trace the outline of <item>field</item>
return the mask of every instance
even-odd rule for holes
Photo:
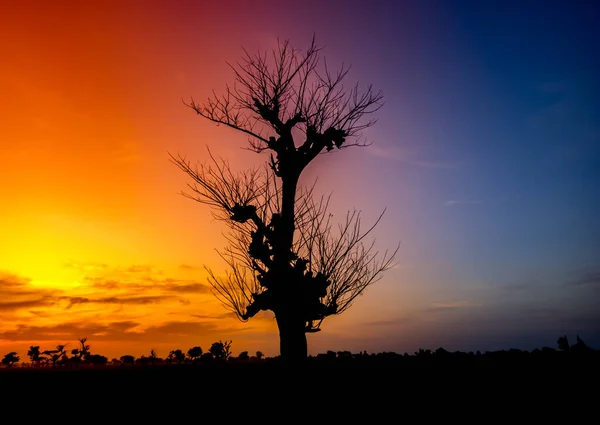
[[[102,417],[118,423],[126,419],[134,423],[170,421],[176,417],[229,422],[251,422],[272,419],[288,422],[307,421],[310,415],[316,416],[316,421],[350,421],[360,417],[371,422],[388,421],[391,414],[406,421],[418,414],[424,420],[438,418],[472,418],[478,421],[490,420],[503,415],[519,415],[521,419],[539,420],[546,415],[551,419],[576,417],[597,405],[600,357],[597,351],[577,356],[553,351],[544,353],[504,352],[475,355],[460,353],[426,353],[421,355],[402,356],[391,353],[345,358],[331,357],[311,358],[301,367],[285,366],[276,359],[253,362],[236,361],[193,364],[102,366],[83,366],[67,369],[13,367],[0,369],[0,389],[10,389],[13,394],[29,394],[33,392],[54,410],[58,401],[62,407],[55,412],[71,415],[82,409],[90,419]]]

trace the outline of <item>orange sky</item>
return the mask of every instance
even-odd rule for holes
[[[213,219],[209,209],[182,196],[187,177],[169,161],[169,152],[204,162],[208,148],[238,171],[260,164],[267,158],[245,150],[247,137],[197,117],[181,100],[203,100],[234,80],[229,65],[247,51],[270,49],[280,37],[303,49],[315,34],[329,65],[352,64],[347,84],[370,83],[384,92],[385,105],[378,114],[379,122],[364,135],[375,143],[366,149],[348,149],[318,158],[302,174],[307,183],[318,177],[318,191],[332,194],[332,213],[342,217],[348,209],[361,209],[367,226],[387,207],[386,214],[373,235],[382,250],[401,243],[397,267],[389,271],[344,314],[326,319],[319,333],[308,336],[310,354],[331,350],[412,352],[418,349],[481,350],[554,346],[558,335],[581,335],[591,346],[600,344],[598,312],[598,181],[597,67],[595,16],[585,3],[512,3],[410,2],[330,1],[222,0],[213,2],[191,0],[3,1],[0,12],[0,355],[15,350],[24,358],[30,344],[46,350],[87,336],[92,352],[112,357],[148,354],[152,348],[164,357],[172,350],[200,345],[206,351],[216,340],[233,340],[232,350],[278,354],[278,334],[268,313],[243,324],[226,313],[209,291],[203,266],[226,271],[215,251],[226,245],[221,224]]]
[[[244,350],[278,354],[276,326],[268,315],[244,325],[229,315],[210,294],[202,265],[220,267],[214,249],[224,247],[220,225],[214,222],[206,208],[177,194],[185,188],[185,176],[168,160],[168,151],[202,160],[207,145],[239,169],[259,162],[255,155],[241,150],[247,139],[202,121],[183,105],[181,100],[206,95],[232,78],[225,62],[238,59],[245,39],[234,30],[215,37],[216,22],[201,14],[193,29],[169,16],[164,7],[152,7],[153,2],[106,2],[92,3],[64,2],[57,4],[41,2],[14,2],[2,15],[2,135],[0,158],[0,232],[2,239],[0,246],[0,350],[24,349],[33,344],[49,349],[60,343],[75,345],[77,338],[87,337],[94,351],[111,357],[129,353],[137,356],[156,348],[163,357],[172,349],[200,345],[206,349],[218,339],[233,339],[234,352]],[[253,37],[248,46],[273,42],[276,38],[267,33]],[[327,349],[328,341],[312,346],[312,351]]]

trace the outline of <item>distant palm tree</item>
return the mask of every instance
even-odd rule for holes
[[[87,360],[90,355],[90,346],[85,344],[88,338],[81,338],[77,340],[80,342],[81,346],[80,348],[76,348],[71,351],[72,356],[71,360],[77,365],[81,363],[85,360]]]
[[[52,363],[53,368],[55,368],[57,363],[61,365],[63,360],[66,356],[66,350],[65,352],[66,345],[57,345],[55,350],[45,350],[42,354],[48,356],[48,360]]]
[[[153,365],[159,360],[156,351],[153,349],[152,348],[150,353],[149,360],[152,365]]]
[[[30,346],[30,348],[27,353],[27,355],[30,359],[33,367],[38,366],[39,366],[40,358],[40,346]]]
[[[87,340],[87,338],[81,338],[77,341],[79,341],[81,345],[81,347],[79,350],[79,356],[80,360],[85,360],[90,353],[90,345],[84,345]]]

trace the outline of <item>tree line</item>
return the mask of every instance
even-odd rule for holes
[[[206,362],[215,360],[219,361],[238,360],[262,360],[266,357],[261,351],[257,351],[254,356],[250,356],[249,351],[243,351],[235,358],[231,349],[232,341],[215,341],[206,352],[199,346],[190,347],[186,352],[180,349],[173,350],[164,358],[159,357],[156,350],[152,349],[148,356],[144,355],[137,357],[127,354],[109,361],[106,356],[91,353],[90,345],[86,344],[88,338],[79,338],[78,347],[67,351],[67,344],[60,344],[52,349],[42,351],[39,346],[30,346],[26,355],[29,359],[30,367],[49,368],[70,368],[82,365],[98,366],[113,365],[131,365],[138,364],[145,365],[168,364],[178,364]],[[17,352],[13,351],[4,355],[1,363],[6,367],[12,367],[16,364],[21,362],[21,357]]]
[[[420,349],[412,354],[400,354],[393,352],[368,353],[364,351],[353,353],[349,351],[329,351],[313,356],[308,356],[308,363],[330,366],[343,365],[376,365],[391,366],[404,365],[409,366],[422,365],[467,364],[482,365],[533,364],[554,363],[566,360],[585,361],[591,360],[595,364],[600,365],[600,351],[591,348],[577,335],[576,343],[570,344],[566,336],[559,337],[557,341],[557,349],[548,347],[527,351],[516,349],[480,352],[451,352],[441,347],[435,350]],[[132,355],[125,355],[111,360],[99,354],[92,354],[86,338],[78,339],[79,346],[68,352],[65,345],[57,345],[55,349],[41,351],[39,346],[31,346],[27,353],[30,361],[29,366],[35,368],[76,368],[81,365],[94,366],[140,366],[227,363],[277,363],[281,356],[268,358],[259,350],[251,357],[248,351],[242,351],[238,356],[234,356],[231,349],[232,341],[215,341],[206,352],[199,346],[190,347],[186,352],[180,349],[173,350],[164,358],[159,357],[154,349],[150,350],[149,356],[143,355],[137,358]],[[3,366],[9,368],[22,361],[17,352],[8,352],[2,360]]]

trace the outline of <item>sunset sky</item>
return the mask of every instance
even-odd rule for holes
[[[224,226],[212,218],[210,209],[181,195],[189,180],[169,159],[170,152],[204,163],[208,148],[239,171],[262,163],[268,157],[247,151],[247,137],[197,116],[181,100],[203,100],[234,80],[227,63],[240,60],[244,48],[251,52],[273,48],[279,37],[304,50],[314,34],[330,66],[353,65],[347,81],[374,85],[386,98],[377,123],[363,135],[374,143],[367,148],[350,148],[317,158],[302,176],[307,183],[318,177],[319,192],[332,194],[332,213],[341,218],[348,209],[361,209],[368,225],[387,207],[385,216],[373,235],[381,251],[401,243],[394,266],[345,313],[325,320],[322,332],[308,336],[310,354],[332,350],[413,352],[421,348],[469,351],[555,347],[557,338],[565,333],[572,343],[578,334],[590,346],[600,350],[600,25],[600,6],[595,1],[231,1],[50,1],[7,0],[0,8],[0,355],[16,350],[24,358],[30,344],[46,350],[87,336],[92,352],[112,357],[148,354],[153,348],[164,358],[170,350],[200,346],[206,351],[215,340],[233,340],[232,351],[278,355],[278,333],[271,314],[262,314],[244,324],[226,312],[210,292],[203,266],[226,271],[215,250],[225,247]]]

